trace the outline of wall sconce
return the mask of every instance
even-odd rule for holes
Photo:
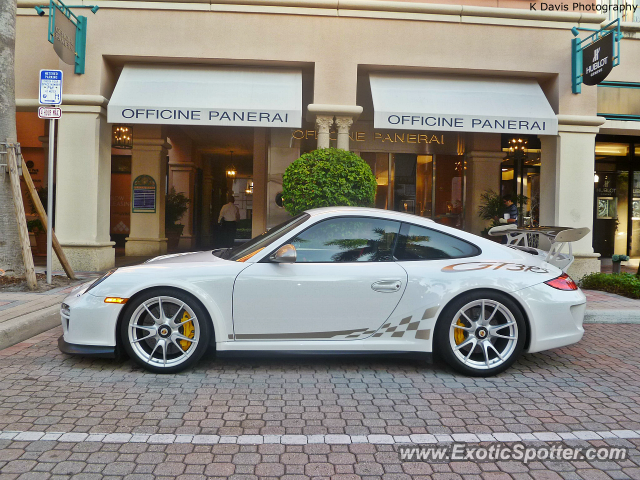
[[[594,172],[594,183],[598,183],[599,182],[599,178],[598,174]]]
[[[233,164],[233,151],[230,151],[231,157],[231,164],[227,167],[226,172],[227,177],[231,178],[235,178],[237,174],[237,170]]]
[[[132,126],[128,125],[114,125],[112,132],[112,148],[123,149],[132,149],[133,145],[133,135]]]
[[[249,180],[247,183],[247,187],[245,191],[246,194],[249,195],[253,194],[253,192],[254,184],[252,180]]]

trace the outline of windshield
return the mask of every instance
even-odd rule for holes
[[[311,216],[306,213],[302,213],[274,227],[270,230],[256,237],[241,245],[229,249],[222,254],[221,258],[233,261],[244,261],[256,254],[270,244],[288,233],[307,220]]]

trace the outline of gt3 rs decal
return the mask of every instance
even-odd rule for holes
[[[399,323],[395,324],[391,322],[385,323],[379,330],[369,329],[345,330],[341,331],[288,333],[268,334],[235,334],[235,340],[290,340],[294,339],[305,340],[356,340],[368,338],[374,338],[387,337],[392,338],[413,337],[420,340],[429,340],[430,336],[430,329],[423,328],[427,320],[432,320],[438,310],[439,306],[437,306],[426,309],[420,320],[413,321],[411,316],[401,319]],[[234,340],[233,334],[228,334],[228,340]]]
[[[474,271],[487,269],[492,270],[503,270],[517,272],[527,272],[544,274],[548,274],[549,270],[540,267],[514,263],[494,261],[486,261],[482,262],[472,262],[460,263],[443,267],[441,271],[449,273]]]

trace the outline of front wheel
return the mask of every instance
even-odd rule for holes
[[[210,321],[202,306],[189,295],[174,289],[158,289],[150,291],[126,306],[120,330],[122,343],[129,356],[137,363],[147,370],[157,373],[174,373],[184,370],[199,360],[207,349],[210,337]]]
[[[511,298],[499,292],[488,292],[474,292],[456,299],[444,309],[437,323],[434,338],[436,342],[435,346],[444,359],[452,368],[466,375],[488,377],[504,371],[514,363],[524,348],[526,332],[525,320],[519,308]]]

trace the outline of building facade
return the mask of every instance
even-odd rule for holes
[[[32,0],[19,0],[16,51],[16,87],[19,139],[37,184],[46,182],[48,125],[37,118],[39,69],[64,70],[63,112],[56,133],[55,231],[70,261],[77,270],[101,270],[113,266],[115,255],[145,256],[166,253],[165,197],[173,188],[189,197],[180,248],[206,248],[215,244],[218,212],[231,191],[253,236],[288,217],[279,202],[283,171],[303,152],[330,146],[352,150],[368,161],[379,183],[375,206],[410,212],[479,234],[487,225],[476,213],[486,191],[523,193],[527,197],[522,214],[530,224],[590,227],[595,231],[576,244],[575,276],[599,269],[599,253],[640,253],[640,213],[635,213],[640,194],[640,23],[624,22],[620,62],[602,87],[583,87],[580,95],[571,91],[571,27],[598,28],[609,20],[606,14],[577,11],[531,11],[530,2],[483,0],[455,4],[366,0],[268,0],[115,1],[99,2],[100,10],[88,20],[86,71],[82,76],[60,60],[47,41],[47,21],[36,14]],[[505,158],[510,140],[528,141],[527,157],[517,165]],[[122,125],[132,129],[132,149],[112,149],[114,129]]]

